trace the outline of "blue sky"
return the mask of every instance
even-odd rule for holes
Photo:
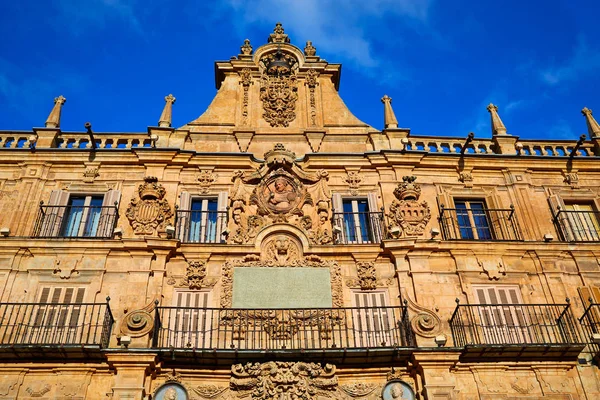
[[[244,38],[249,38],[255,47],[264,44],[276,21],[281,21],[293,44],[303,47],[306,40],[312,40],[321,58],[344,64],[340,92],[347,105],[362,120],[381,130],[383,123],[382,95],[391,95],[399,126],[411,128],[413,134],[465,136],[471,130],[479,137],[490,137],[489,115],[484,106],[496,103],[509,133],[526,138],[575,139],[587,130],[580,110],[584,105],[596,111],[600,119],[600,31],[597,24],[600,13],[599,0],[444,1],[440,0],[309,0],[297,1],[263,0],[188,1],[128,0],[2,0],[0,16],[0,103],[1,129],[29,129],[43,125],[56,96],[62,94],[67,98],[62,119],[62,130],[83,130],[84,122],[91,121],[95,131],[145,132],[147,126],[156,126],[167,93],[175,94],[174,125],[178,127],[198,117],[206,108],[215,94],[213,62],[237,55]]]

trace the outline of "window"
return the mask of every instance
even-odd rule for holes
[[[484,343],[493,344],[520,343],[531,342],[530,330],[526,318],[518,286],[502,286],[474,285],[473,288],[479,306],[476,307],[476,319],[480,325]]]
[[[110,190],[104,193],[91,194],[83,193],[73,193],[61,190],[54,190],[51,194],[48,204],[40,206],[40,213],[36,222],[34,233],[34,237],[64,237],[111,238],[118,216],[118,211],[116,205],[119,201],[121,193],[117,190]]]
[[[32,319],[31,329],[26,335],[25,339],[31,343],[70,343],[77,342],[81,335],[81,330],[84,325],[81,320],[83,317],[81,304],[84,300],[85,288],[63,287],[45,287],[40,290],[39,303],[34,305],[30,318]]]
[[[354,339],[357,347],[371,347],[388,346],[392,345],[396,342],[394,333],[396,326],[392,308],[387,307],[388,303],[387,292],[382,291],[364,292],[355,291],[353,297],[355,308],[353,314],[353,320]],[[396,316],[399,321],[401,316]]]
[[[184,242],[199,243],[221,243],[225,239],[221,236],[227,225],[227,192],[221,192],[218,196],[212,197],[192,197],[191,193],[182,192],[180,196],[180,208],[177,212],[177,237]]]
[[[66,209],[61,230],[61,236],[66,237],[95,237],[97,234],[104,196],[80,196],[76,195],[69,198],[69,203]]]
[[[485,240],[489,240],[493,239],[490,227],[488,211],[484,200],[455,200],[456,215],[460,237],[461,239],[474,240],[472,239]]]
[[[338,194],[334,194],[334,232],[336,235],[335,239],[337,243],[351,244],[374,243],[380,243],[382,234],[382,213],[377,211],[376,195],[373,193],[366,198],[343,198]]]
[[[213,316],[212,311],[206,309],[209,303],[209,292],[205,291],[176,291],[174,294],[174,308],[168,310],[170,315],[163,317],[163,322],[168,321],[171,331],[169,345],[181,348],[210,348],[210,341],[212,329],[217,327],[217,322],[213,325],[213,317],[217,317],[217,315]]]
[[[568,225],[567,231],[570,237],[570,240],[579,241],[600,241],[600,227],[597,216],[597,212],[592,203],[565,203],[564,209],[566,214]]]

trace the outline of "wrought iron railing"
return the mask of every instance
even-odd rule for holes
[[[383,212],[343,212],[341,213],[333,213],[333,227],[334,243],[339,244],[361,244],[380,243],[383,237],[384,225],[384,219]]]
[[[224,243],[226,239],[223,233],[227,230],[228,215],[227,211],[204,211],[182,210],[176,210],[176,237],[184,243]]]
[[[440,211],[440,223],[443,234],[445,240],[482,240],[505,241],[522,241],[523,239],[517,218],[515,214],[515,210],[513,206],[508,209],[466,209],[446,208],[441,204]]]
[[[584,332],[584,341],[594,346],[596,352],[600,351],[599,343],[593,340],[593,335],[597,335],[600,334],[600,304],[597,304],[590,300],[590,304],[585,310],[584,314],[579,318],[580,323],[583,328]]]
[[[117,206],[47,206],[42,203],[36,219],[32,236],[39,238],[112,238],[116,223],[119,216]]]
[[[592,242],[596,242],[600,241],[600,212],[596,211],[584,211],[566,210],[558,208],[554,218],[554,222],[564,241]]]
[[[171,307],[157,307],[155,311],[155,327],[153,347],[158,348],[193,349],[240,350],[291,350],[414,347],[415,343],[408,318],[407,308],[402,306],[394,307],[381,307],[316,309],[234,309]]]
[[[91,345],[97,345],[101,348],[108,348],[112,326],[114,322],[107,297],[107,303],[0,303],[0,346],[10,345],[12,347],[38,345],[48,346]]]
[[[567,344],[582,344],[580,334],[574,317],[570,309],[570,303],[553,305],[547,304],[491,304],[464,305],[458,304],[450,320],[450,325],[455,345],[461,347],[469,345],[480,346],[494,345],[515,346]]]

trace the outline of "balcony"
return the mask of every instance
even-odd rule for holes
[[[478,360],[486,359],[527,360],[574,360],[584,347],[575,320],[568,303],[555,305],[545,304],[492,304],[464,305],[458,304],[450,320],[450,325],[455,346],[465,348],[463,358]]]
[[[174,358],[194,359],[198,362],[208,364],[213,363],[226,364],[237,360],[261,357],[271,354],[279,359],[290,357],[319,360],[325,358],[331,362],[343,363],[384,362],[410,356],[411,348],[415,346],[406,307],[384,307],[317,309],[228,309],[210,308],[156,307],[153,348]]]
[[[114,321],[107,299],[107,303],[0,303],[0,358],[32,358],[42,356],[48,358],[99,358],[100,350],[108,346]]]
[[[36,238],[78,238],[101,239],[109,239],[113,237],[113,233],[118,217],[118,208],[115,206],[47,206],[41,203],[39,212],[36,219],[32,236]]]
[[[205,211],[183,210],[177,210],[175,223],[176,227],[176,237],[184,243],[224,243],[225,241],[223,234],[227,227],[228,215],[227,211]]]
[[[440,208],[440,222],[443,235],[445,240],[467,240],[490,241],[522,241],[523,239],[513,205],[509,209],[467,208],[446,208],[442,205]]]
[[[379,244],[383,238],[384,226],[384,217],[383,212],[339,212],[333,214],[333,235],[335,244]]]
[[[584,341],[590,345],[590,348],[597,357],[600,356],[600,304],[596,304],[591,301],[589,305],[582,316],[579,320],[584,332]]]
[[[600,241],[600,226],[599,222],[600,212],[596,211],[566,210],[559,208],[554,218],[554,222],[561,235],[562,240],[570,242],[596,242]]]

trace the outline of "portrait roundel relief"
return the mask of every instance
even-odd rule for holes
[[[300,181],[284,170],[280,169],[272,173],[263,180],[255,189],[250,201],[258,206],[257,211],[259,215],[269,215],[277,220],[278,216],[291,215],[303,216],[302,206],[307,203],[312,203],[310,196],[304,186]]]
[[[399,380],[394,380],[387,383],[384,387],[382,393],[382,400],[413,400],[416,398],[413,390],[410,385],[403,381]]]
[[[188,400],[187,390],[181,385],[177,383],[166,383],[157,389],[156,393],[153,397],[154,400]]]

